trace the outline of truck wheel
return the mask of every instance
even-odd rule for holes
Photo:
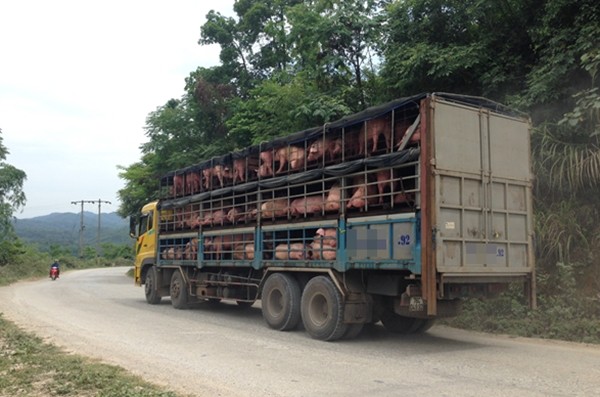
[[[416,334],[421,334],[427,332],[435,323],[435,319],[424,319],[423,321],[422,319],[422,324],[413,332]]]
[[[289,275],[281,273],[274,273],[268,277],[263,287],[262,294],[262,311],[263,317],[267,323],[271,328],[283,331],[295,329],[300,321],[300,307],[301,293],[299,285],[295,278]]]
[[[359,336],[363,329],[364,325],[363,323],[358,323],[360,324],[348,324],[347,330],[346,331],[342,338],[348,340],[353,339]]]
[[[153,265],[147,272],[145,280],[145,293],[146,301],[150,304],[156,304],[160,303],[161,299],[161,295],[159,294],[158,287],[158,278],[156,273],[156,269]]]
[[[381,315],[381,321],[385,328],[389,331],[394,333],[405,334],[411,334],[416,332],[418,328],[422,326],[426,320],[415,318],[402,316],[386,309]]]
[[[333,283],[328,277],[322,276],[318,276],[311,279],[306,286],[302,295],[301,306],[302,321],[306,330],[312,338],[320,340],[329,341],[336,340],[342,337],[347,332],[348,325],[343,323],[344,309],[344,303],[343,298]]]
[[[188,304],[188,297],[187,286],[185,281],[180,271],[175,271],[172,276],[170,286],[170,294],[172,306],[177,309],[183,309],[187,308]]]

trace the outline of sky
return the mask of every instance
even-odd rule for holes
[[[172,98],[180,98],[184,92],[185,78],[199,66],[208,67],[219,64],[219,46],[199,46],[200,28],[211,8],[226,16],[233,16],[233,0],[208,1],[198,0],[159,1],[155,0],[70,0],[0,1],[0,127],[3,144],[9,151],[6,162],[24,171],[28,175],[24,187],[28,202],[23,209],[14,214],[19,220],[59,212],[79,212],[82,206],[71,202],[102,200],[102,212],[115,212],[119,206],[117,191],[125,186],[116,166],[128,166],[140,160],[140,145],[147,141],[144,131],[146,116]],[[85,204],[84,210],[98,212],[97,204]]]

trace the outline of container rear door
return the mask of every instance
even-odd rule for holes
[[[434,184],[435,254],[437,271],[447,277],[480,276],[487,280],[489,276],[524,276],[533,272],[531,182],[529,121],[522,118],[514,118],[436,98],[432,103],[434,128]]]

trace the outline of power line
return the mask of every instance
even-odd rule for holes
[[[72,201],[71,204],[81,204],[80,219],[79,240],[79,257],[83,259],[83,234],[85,226],[84,225],[84,203],[94,203],[94,201],[85,200],[82,200],[78,201]]]
[[[83,215],[84,211],[84,203],[94,204],[98,203],[98,220],[97,233],[96,254],[97,258],[100,254],[101,218],[101,207],[102,203],[111,204],[111,202],[105,200],[99,199],[97,200],[86,200],[72,201],[71,204],[80,204],[81,206],[80,224],[79,239],[79,257],[82,258],[83,256],[83,233],[85,228]]]

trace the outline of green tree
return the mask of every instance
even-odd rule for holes
[[[129,245],[121,245],[110,243],[101,243],[101,249],[103,253],[103,257],[109,260],[112,260],[120,258],[133,259],[134,255],[133,247]]]
[[[121,166],[118,167],[120,171],[119,176],[125,183],[125,187],[117,192],[120,202],[120,206],[118,210],[118,214],[125,218],[138,213],[144,204],[159,198],[159,179],[162,175],[155,162],[158,156],[152,153],[143,155],[141,160],[127,167]]]
[[[366,76],[373,76],[376,67],[374,59],[381,40],[380,29],[383,18],[380,2],[359,0],[345,1],[318,0],[314,1],[306,1],[291,8],[288,13],[291,27],[289,35],[296,69],[303,71],[313,78],[316,85],[324,94],[341,96],[351,109],[360,110],[372,104],[368,99],[365,86]]]
[[[56,258],[69,256],[72,255],[71,248],[56,244],[50,244],[49,249],[49,254],[52,258]]]
[[[8,149],[3,144],[2,131],[0,128],[0,241],[9,237],[9,233],[12,232],[12,222],[13,214],[20,208],[25,205],[26,200],[26,196],[23,190],[23,186],[26,179],[26,173],[23,171],[5,162],[6,158],[9,153]]]
[[[241,142],[244,146],[250,144],[257,144],[285,135],[322,124],[350,113],[350,109],[339,99],[320,92],[300,75],[293,77],[286,75],[280,75],[279,82],[273,78],[265,81],[249,92],[253,99],[236,101],[232,116],[227,123],[230,136],[237,142]],[[251,137],[251,141],[247,141],[247,137]]]

